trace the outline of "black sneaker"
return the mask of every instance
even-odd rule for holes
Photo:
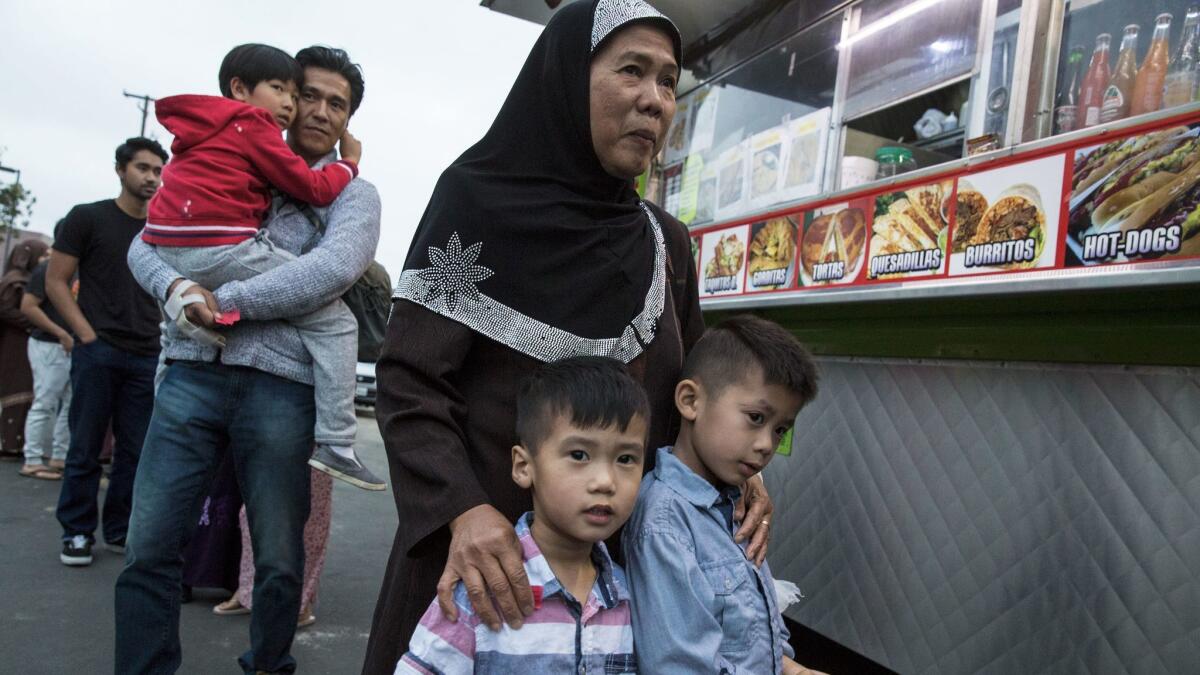
[[[109,551],[124,556],[126,539],[122,538],[116,541],[105,542],[105,546]]]
[[[63,548],[59,558],[62,564],[69,566],[89,566],[92,562],[92,549],[93,543],[89,538],[83,535],[76,535],[69,539],[63,541]]]

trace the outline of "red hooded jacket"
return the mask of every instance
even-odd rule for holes
[[[152,245],[198,247],[235,244],[255,236],[271,204],[271,186],[299,200],[318,206],[329,206],[357,174],[355,163],[343,159],[315,171],[284,142],[279,128],[269,111],[234,100],[215,96],[181,95],[158,100],[155,105],[158,121],[176,137],[172,145],[173,157],[163,171],[163,184],[150,202],[143,240]]]

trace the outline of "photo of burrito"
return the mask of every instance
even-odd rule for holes
[[[1070,164],[1067,155],[1060,153],[977,171],[958,178],[954,198],[947,207],[952,205],[949,260],[949,276],[988,274],[1053,267],[1057,262],[1060,222],[1065,191],[1064,180]]]
[[[988,201],[982,193],[975,189],[971,183],[964,179],[959,181],[955,200],[956,208],[956,216],[952,246],[952,253],[960,253],[964,252],[969,242],[975,237],[979,224],[988,208]],[[943,217],[948,218],[949,197],[947,197],[946,204],[943,208]]]
[[[979,221],[976,232],[966,246],[978,246],[986,244],[997,244],[1032,240],[1032,252],[1024,251],[1019,260],[994,266],[1003,269],[1027,269],[1036,266],[1044,248],[1046,216],[1039,191],[1031,185],[1021,184],[1010,188],[1003,193],[998,201],[987,210]]]
[[[952,193],[953,186],[950,180],[921,186],[877,197],[875,215],[869,247],[869,257],[873,263],[868,269],[868,279],[879,279],[934,274],[940,270],[944,261],[946,232],[948,223],[942,209],[945,198]],[[923,251],[925,255],[892,261],[874,262],[876,258]]]
[[[826,213],[814,215],[805,230],[801,244],[801,264],[802,280],[805,286],[839,283],[848,283],[856,279],[861,265],[866,238],[866,215],[863,209],[843,204]],[[842,263],[841,274],[835,277],[816,279],[827,274],[817,274],[817,266],[829,263]]]
[[[1200,201],[1195,185],[1200,172],[1200,130],[1173,127],[1162,131],[1117,140],[1097,148],[1081,150],[1076,160],[1073,184],[1078,185],[1072,195],[1068,227],[1069,264],[1093,264],[1157,258],[1166,255],[1192,255],[1200,253],[1200,214],[1192,215]],[[1096,236],[1119,233],[1120,249],[1114,243],[1098,248],[1094,246]],[[1127,236],[1129,232],[1160,229],[1141,242]]]

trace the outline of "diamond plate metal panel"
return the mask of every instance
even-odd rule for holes
[[[821,364],[821,394],[798,418],[792,457],[776,457],[764,474],[777,508],[770,560],[775,576],[797,582],[806,597],[787,611],[791,618],[901,673],[1200,673],[1200,371],[945,362],[899,362],[825,359]]]

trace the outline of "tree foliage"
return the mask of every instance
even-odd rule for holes
[[[0,187],[0,230],[17,227],[23,228],[28,227],[36,199],[31,192],[22,185],[13,181]],[[7,177],[13,176],[10,174],[3,174]]]

